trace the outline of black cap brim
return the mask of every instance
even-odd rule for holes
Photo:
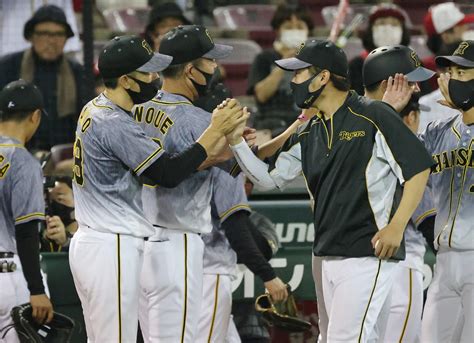
[[[288,71],[293,71],[307,68],[313,65],[311,64],[303,61],[295,57],[290,58],[277,60],[273,62],[281,68]]]
[[[159,72],[167,68],[171,63],[173,59],[173,57],[166,55],[158,53],[154,53],[153,57],[146,63],[135,70],[142,72],[149,73],[154,72]]]
[[[216,59],[217,60],[226,58],[232,53],[233,49],[233,47],[229,45],[217,44],[215,44],[213,48],[204,55],[203,54],[202,58],[212,59]]]
[[[474,68],[474,61],[471,61],[463,57],[459,56],[437,56],[435,60],[437,66],[442,67],[448,67],[452,65],[455,65],[463,67]]]
[[[408,82],[419,82],[428,80],[436,74],[436,72],[426,68],[423,67],[419,67],[409,73],[408,73],[404,75],[408,78]]]

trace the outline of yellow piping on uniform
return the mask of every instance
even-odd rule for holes
[[[362,339],[364,324],[368,311],[370,307],[371,301],[377,285],[378,277],[380,272],[382,260],[379,260],[377,273],[376,274],[373,287],[370,295],[369,299],[363,318],[361,325],[360,332],[358,339],[358,343],[360,343]]]
[[[451,129],[453,133],[454,133],[458,140],[459,140],[461,139],[461,135],[457,130],[454,125],[454,123],[452,127],[451,125]]]
[[[137,174],[140,170],[142,168],[153,158],[163,149],[160,145],[156,150],[141,163],[134,169],[134,173]]]
[[[185,273],[184,278],[184,304],[183,317],[182,326],[181,343],[184,343],[186,327],[187,313],[187,276],[188,273],[187,268],[187,234],[184,234],[184,269]]]
[[[25,149],[24,145],[20,144],[0,144],[0,147],[13,147]]]
[[[462,197],[464,190],[464,185],[466,180],[466,176],[469,165],[467,162],[465,167],[464,167],[461,184],[456,210],[452,223],[449,237],[448,241],[448,245],[451,249],[451,243],[456,219],[459,209],[461,203]],[[469,151],[471,150],[474,140],[474,139],[471,139],[468,150]],[[453,174],[454,172],[454,167],[453,169]]]
[[[433,214],[436,214],[437,210],[434,208],[429,210],[428,210],[416,218],[415,223],[415,224],[419,224],[421,222],[427,217]]]
[[[21,216],[15,219],[15,223],[17,223],[26,219],[28,219],[32,217],[44,217],[45,215],[44,213],[38,212],[33,212],[35,213],[26,214],[28,215]]]
[[[211,323],[210,330],[208,338],[208,343],[211,343],[211,340],[214,326],[215,322],[216,312],[217,314],[218,300],[218,296],[219,286],[220,276],[218,273],[217,277],[215,289],[215,297],[214,308]]]
[[[100,108],[104,108],[108,109],[113,110],[113,108],[109,106],[103,105],[99,105],[95,103],[95,102],[97,98],[95,98],[92,100],[92,104],[96,107]]]
[[[399,343],[401,343],[403,342],[403,338],[405,333],[409,318],[411,310],[412,302],[412,286],[413,288],[412,281],[412,270],[410,267],[409,272],[409,301],[408,306],[407,313],[402,331],[399,341]]]
[[[229,213],[230,213],[238,209],[246,209],[250,210],[250,209],[249,205],[245,204],[238,204],[236,205],[224,212],[220,214],[219,213],[219,218],[222,219],[229,215]]]
[[[164,101],[153,99],[151,101],[158,104],[163,105],[190,105],[192,106],[193,104],[187,101],[182,101],[172,102]]]
[[[118,295],[118,305],[119,337],[119,343],[123,342],[122,341],[122,318],[121,297],[121,256],[120,251],[121,247],[120,242],[120,234],[116,234],[117,240],[117,265],[118,271],[117,269]]]

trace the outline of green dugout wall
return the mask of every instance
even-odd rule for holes
[[[270,201],[252,201],[251,205],[253,209],[269,217],[275,224],[281,243],[281,248],[271,262],[280,277],[291,285],[299,300],[315,300],[314,287],[311,272],[311,248],[314,235],[311,212],[308,200],[272,200]],[[80,302],[74,286],[69,266],[67,253],[43,253],[42,258],[42,267],[47,276],[47,280],[54,305],[56,311],[69,315],[77,321],[77,326],[73,342],[85,342],[85,331]],[[263,285],[243,266],[239,265],[237,277],[233,284],[234,294],[234,300],[241,300],[255,297],[263,292]],[[432,277],[432,268],[435,257],[429,250],[425,257],[425,267],[424,272],[425,278],[424,285],[427,289]]]

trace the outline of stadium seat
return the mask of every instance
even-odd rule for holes
[[[149,8],[135,8],[131,7],[131,8],[104,10],[103,15],[109,29],[115,32],[122,32],[139,33],[143,32],[146,23],[148,19]]]
[[[232,91],[233,96],[238,96],[245,95],[248,83],[248,76],[250,69],[250,67],[256,55],[258,55],[262,50],[260,46],[254,41],[241,39],[215,39],[216,43],[226,44],[234,47],[233,53],[227,58],[220,61],[225,69],[226,71],[226,78],[223,83]]]
[[[73,143],[68,143],[70,144],[66,144],[56,145],[51,148],[51,162],[56,166],[59,162],[73,158]]]
[[[270,23],[277,7],[273,5],[231,5],[233,6],[216,7],[213,11],[214,20],[219,28],[232,30],[244,28],[250,31],[255,30],[272,30]]]

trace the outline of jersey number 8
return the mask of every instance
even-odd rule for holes
[[[76,140],[74,144],[74,158],[73,175],[73,179],[75,183],[81,186],[83,186],[84,182],[83,165],[83,151],[82,142],[80,138],[76,138]]]

